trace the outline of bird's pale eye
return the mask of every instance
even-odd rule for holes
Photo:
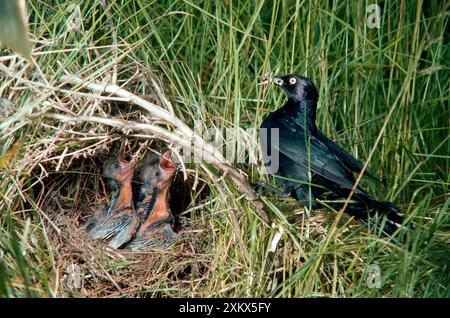
[[[295,85],[297,81],[295,77],[291,77],[289,80],[289,82],[291,85]]]

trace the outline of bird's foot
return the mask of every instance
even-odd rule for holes
[[[291,192],[289,191],[282,191],[267,183],[263,181],[259,180],[251,184],[253,188],[258,195],[258,196],[262,195],[264,191],[269,191],[281,197],[287,197],[291,196]]]

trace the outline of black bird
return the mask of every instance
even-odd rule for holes
[[[283,189],[281,191],[263,182],[258,182],[259,187],[265,188],[284,196],[291,196],[304,205],[314,209],[321,208],[325,204],[337,210],[341,209],[355,182],[354,173],[360,173],[363,165],[345,150],[329,139],[317,128],[315,123],[318,94],[316,87],[309,79],[303,76],[288,75],[273,77],[272,82],[283,88],[287,95],[288,99],[284,106],[268,115],[261,124],[260,139],[264,163],[269,173],[276,176],[277,185]],[[353,194],[351,202],[344,211],[362,223],[371,225],[378,224],[382,234],[391,235],[403,223],[403,218],[398,214],[399,210],[396,206],[389,202],[381,202],[372,197],[362,188],[358,186]],[[366,170],[364,174],[372,179],[378,180]],[[378,221],[376,216],[383,216],[383,223]]]

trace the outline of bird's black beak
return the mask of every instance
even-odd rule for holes
[[[284,83],[283,79],[277,76],[275,76],[272,78],[272,82],[276,85],[281,86],[283,86]]]

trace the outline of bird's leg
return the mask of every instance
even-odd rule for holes
[[[258,195],[261,195],[264,189],[265,190],[272,192],[281,197],[287,197],[291,196],[291,191],[287,190],[282,191],[267,183],[263,181],[259,180],[253,183],[251,183]]]
[[[311,209],[312,210],[317,209],[319,206],[316,202],[314,194],[310,192],[307,186],[301,186],[294,190],[296,200],[301,204]]]

